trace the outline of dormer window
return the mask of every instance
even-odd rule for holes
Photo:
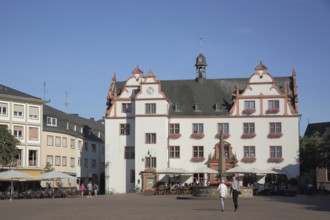
[[[47,125],[50,126],[57,126],[57,118],[51,117],[47,117]]]
[[[83,127],[81,127],[80,130],[81,133],[83,133]]]
[[[175,104],[174,109],[175,112],[181,112],[182,111],[182,107],[181,104],[177,104],[179,103]]]
[[[196,103],[194,106],[194,111],[197,112],[201,112],[202,110],[202,105],[200,103]]]
[[[66,122],[66,129],[69,130],[69,122]]]
[[[77,126],[75,124],[74,126],[74,131],[78,130],[77,129]]]
[[[215,111],[217,112],[221,112],[222,110],[222,105],[220,103],[216,103],[215,106]]]

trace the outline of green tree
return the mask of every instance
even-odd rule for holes
[[[10,132],[7,127],[2,125],[1,127],[0,125],[0,165],[3,166],[13,166],[15,161],[16,161],[16,156],[17,156],[19,152],[17,147],[16,146],[20,144],[20,140],[19,142]]]
[[[50,172],[55,170],[54,169],[50,163],[48,162],[47,161],[45,168],[44,166],[44,171],[46,172]]]
[[[307,136],[300,138],[300,163],[301,171],[304,172],[309,172],[313,175],[314,181],[316,181],[317,169],[320,168],[326,168],[328,164],[329,146],[329,137],[328,132],[324,133],[325,134],[321,137],[320,133],[317,131],[310,136]]]

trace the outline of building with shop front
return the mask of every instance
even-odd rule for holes
[[[104,190],[104,139],[104,125],[103,120],[97,121],[93,119],[86,119],[76,114],[69,114],[58,110],[47,105],[44,105],[43,123],[41,164],[46,167],[47,161],[56,170],[69,174],[73,176],[77,177],[77,183],[83,183],[87,185],[88,181],[97,182],[102,190]],[[66,181],[63,181],[64,186],[66,186]]]
[[[15,161],[7,167],[2,169],[16,169],[34,175],[38,175],[44,172],[47,162],[57,171],[60,171],[71,175],[77,177],[77,182],[70,182],[72,187],[81,182],[87,183],[87,181],[99,182],[100,190],[104,190],[104,156],[105,152],[104,147],[104,124],[103,120],[97,121],[93,119],[87,119],[75,114],[70,114],[60,111],[45,104],[47,101],[35,97],[3,85],[0,85],[0,125],[7,126],[11,132],[21,143],[18,147],[19,153]],[[63,187],[67,187],[67,180],[63,180]]]
[[[181,168],[190,171],[203,167],[210,167],[214,169],[219,169],[218,156],[219,134],[223,133],[226,165],[227,169],[236,165],[248,169],[252,168],[267,169],[276,167],[282,169],[291,177],[299,176],[299,164],[298,160],[299,146],[299,117],[296,78],[296,74],[293,69],[291,76],[275,77],[269,73],[266,66],[260,61],[252,74],[245,74],[243,78],[230,78],[208,79],[206,57],[200,53],[196,59],[196,73],[188,80],[158,80],[152,70],[145,74],[137,66],[132,72],[131,76],[124,82],[117,82],[115,74],[108,90],[105,124],[106,172],[106,188],[110,191],[124,193],[132,191],[138,186],[144,190],[154,187],[157,181],[164,180],[165,176],[156,172],[168,168]],[[203,182],[206,178],[213,178],[201,172],[193,175],[182,176],[179,181],[189,183],[195,181]]]
[[[18,146],[19,152],[15,161],[7,167],[3,169],[8,169],[13,167],[24,172],[34,175],[40,174],[41,162],[41,150],[43,118],[43,106],[47,101],[41,99],[16,90],[15,90],[4,85],[0,85],[0,125],[7,126],[13,135],[20,141],[20,145]]]

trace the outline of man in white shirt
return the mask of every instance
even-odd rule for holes
[[[224,183],[224,180],[221,180],[221,182],[218,187],[219,194],[221,203],[221,207],[222,209],[220,210],[224,211],[224,199],[226,198],[228,191],[227,187]]]

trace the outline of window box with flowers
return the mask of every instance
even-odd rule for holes
[[[173,133],[175,134],[171,134],[170,133],[169,138],[173,139],[177,139],[181,137],[181,134],[179,133]]]
[[[252,114],[257,110],[250,108],[245,109],[243,110],[243,114],[245,114],[250,115],[248,114]]]
[[[196,139],[200,139],[204,138],[204,134],[202,133],[193,133],[193,135],[192,133],[190,137]]]
[[[268,138],[279,138],[283,135],[282,134],[281,132],[277,133],[270,133],[268,134]]]
[[[191,162],[202,162],[206,159],[203,157],[193,157],[192,159],[191,157]]]
[[[230,136],[230,134],[228,133],[223,133],[223,137],[224,139],[228,139]],[[220,138],[220,133],[217,133],[215,137],[218,139]]]
[[[279,108],[270,108],[265,112],[268,114],[275,114],[279,112]]]
[[[272,163],[279,163],[283,161],[283,158],[281,157],[272,157],[268,158],[267,162]]]
[[[253,138],[257,135],[254,133],[243,133],[241,137],[245,139]]]
[[[256,160],[256,158],[254,157],[243,157],[241,161],[245,163],[254,163]]]

